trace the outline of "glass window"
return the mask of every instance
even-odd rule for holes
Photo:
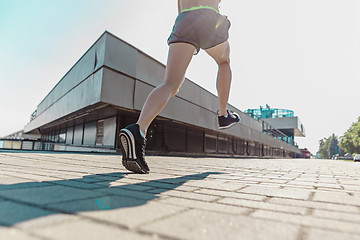
[[[104,146],[113,147],[115,146],[116,127],[116,117],[111,117],[113,118],[108,118],[104,120],[103,140],[103,144]]]
[[[96,125],[96,145],[103,145],[104,131],[104,120],[99,120]]]
[[[69,127],[67,128],[66,137],[66,144],[73,144],[73,135],[74,127]]]
[[[95,122],[89,122],[85,124],[84,128],[83,141],[83,145],[92,146],[94,146],[96,141],[96,127],[97,123]]]
[[[73,144],[76,145],[82,145],[83,131],[83,124],[81,124],[76,126],[75,125],[74,132],[74,137]]]
[[[65,143],[66,139],[66,130],[64,129],[62,129],[59,134],[59,143]]]

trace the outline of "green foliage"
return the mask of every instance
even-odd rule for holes
[[[357,122],[353,123],[352,125],[342,137],[340,137],[340,147],[350,154],[359,153],[360,153],[360,117],[359,117]]]
[[[358,122],[353,123],[346,133],[338,139],[334,134],[327,138],[321,139],[319,142],[319,150],[318,152],[322,158],[331,158],[335,155],[340,154],[338,155],[343,156],[347,153],[353,154],[360,153],[360,116],[357,121]]]
[[[337,154],[338,154],[338,150],[339,148],[338,144],[338,140],[336,136],[333,134],[331,137],[330,143],[329,146],[329,157],[331,157]]]
[[[328,158],[328,155],[326,150],[329,145],[329,142],[327,138],[323,138],[325,139],[321,139],[319,143],[320,144],[318,153],[320,154],[321,158]]]
[[[319,153],[322,158],[329,159],[338,154],[343,155],[344,153],[345,152],[341,150],[338,143],[338,139],[336,135],[334,134],[333,133],[330,137],[322,139],[319,143],[320,143],[319,149]]]

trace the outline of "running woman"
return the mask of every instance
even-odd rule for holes
[[[178,0],[178,6],[179,14],[176,20],[171,34],[168,39],[169,51],[165,74],[164,82],[153,90],[149,95],[145,102],[137,122],[126,127],[120,131],[119,138],[120,145],[123,155],[122,163],[127,170],[137,173],[149,173],[150,170],[145,160],[146,133],[149,126],[153,120],[161,111],[170,99],[176,95],[185,78],[185,72],[193,56],[203,49],[215,60],[218,65],[217,85],[218,99],[219,104],[218,119],[219,129],[224,129],[229,127],[240,121],[239,115],[235,113],[228,111],[226,107],[228,101],[232,75],[230,65],[230,47],[228,42],[230,22],[227,18],[219,13],[219,4],[222,0]]]

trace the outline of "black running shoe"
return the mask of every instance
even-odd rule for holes
[[[123,154],[122,163],[124,167],[128,170],[136,173],[147,174],[150,170],[145,160],[145,153],[146,139],[141,136],[139,130],[139,124],[132,124],[120,130],[119,139],[120,147]]]
[[[227,117],[223,116],[218,116],[218,119],[219,129],[224,129],[228,128],[232,126],[241,120],[238,114],[227,110],[228,115]]]

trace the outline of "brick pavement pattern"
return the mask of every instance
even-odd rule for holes
[[[360,239],[360,163],[342,161],[291,159],[234,159],[212,158],[146,157],[152,172],[147,175],[131,174],[121,166],[121,157],[116,155],[54,153],[28,152],[0,152],[0,239],[77,239],[129,239],[133,240],[140,239],[176,240],[181,239],[274,239],[279,240]]]

